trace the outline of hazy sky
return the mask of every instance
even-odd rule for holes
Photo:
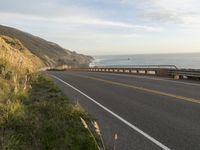
[[[68,49],[74,50],[78,52],[91,55],[108,54],[162,53],[187,52],[200,52],[200,0],[0,0],[0,24],[15,27],[46,39],[55,42]]]

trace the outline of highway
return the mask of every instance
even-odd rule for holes
[[[69,98],[74,103],[78,101],[84,109],[92,115],[97,120],[100,125],[101,130],[107,149],[113,149],[114,139],[114,134],[118,133],[118,139],[116,142],[116,150],[158,150],[162,149],[167,150],[200,150],[200,82],[184,81],[177,81],[166,78],[139,76],[107,73],[83,72],[60,72],[52,71],[47,73]]]

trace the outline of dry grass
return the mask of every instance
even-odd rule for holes
[[[13,67],[15,71],[19,73],[24,73],[24,71],[32,72],[39,68],[43,66],[43,64],[39,58],[38,58],[34,55],[21,44],[20,41],[4,36],[0,36],[0,64],[5,64],[11,68],[9,69],[13,69]]]
[[[19,40],[10,38],[11,37],[4,36],[0,36],[0,101],[1,103],[5,103],[9,100],[13,99],[22,94],[26,92],[28,88],[28,82],[30,73],[34,72],[38,69],[43,66],[43,64],[39,58],[38,58],[34,55],[27,49],[23,46]]]
[[[18,40],[3,36],[0,36],[0,150],[42,150],[46,149],[63,150],[67,149],[72,150],[90,149],[95,150],[99,149],[96,145],[96,140],[94,141],[90,134],[85,130],[80,121],[80,116],[88,120],[89,118],[85,112],[78,103],[74,106],[68,102],[68,100],[47,76],[43,74],[35,73],[37,69],[43,65],[41,61],[27,50]]]

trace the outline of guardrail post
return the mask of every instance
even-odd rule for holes
[[[174,79],[177,80],[181,79],[180,78],[180,76],[178,75],[174,75]]]
[[[118,72],[118,69],[114,69],[114,72]]]
[[[131,69],[131,73],[133,74],[137,74],[137,70],[133,69],[135,70]]]

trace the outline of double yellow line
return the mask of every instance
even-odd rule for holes
[[[180,100],[182,100],[198,104],[200,104],[200,99],[196,99],[182,96],[169,93],[160,91],[147,88],[136,86],[123,83],[121,83],[113,81],[103,79],[89,76],[80,76],[82,77],[94,80],[103,82],[114,85],[121,86],[133,89],[142,91],[150,93],[153,93],[159,95],[170,97]]]

